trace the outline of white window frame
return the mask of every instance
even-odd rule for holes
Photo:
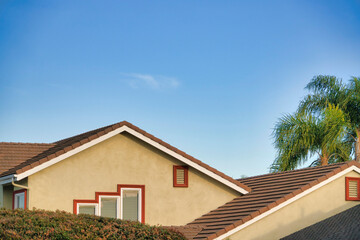
[[[100,195],[99,197],[99,201],[98,205],[99,203],[98,212],[98,216],[101,216],[101,200],[104,198],[116,198],[116,218],[119,219],[120,217],[120,210],[121,212],[119,205],[120,207],[120,196],[114,195]]]
[[[77,203],[77,215],[80,214],[79,211],[80,206],[95,206],[95,216],[99,216],[99,204],[95,203]]]
[[[15,193],[14,196],[15,200],[14,198],[14,209],[18,209],[19,208],[18,204],[17,197],[21,197],[21,195],[24,199],[24,208],[21,209],[25,209],[26,203],[25,192],[21,192],[19,193]]]
[[[101,202],[103,198],[116,198],[117,209],[116,216],[117,219],[123,219],[123,192],[128,190],[133,191],[137,191],[139,195],[138,196],[138,221],[141,222],[142,218],[142,188],[121,188],[120,196],[118,195],[99,195],[98,203],[77,203],[77,216],[79,213],[79,207],[82,206],[95,206],[95,215],[97,216],[101,216]]]
[[[139,195],[138,206],[138,221],[141,222],[142,217],[141,212],[142,214],[142,189],[140,188],[121,188],[121,208],[120,206],[121,212],[121,219],[123,219],[123,193],[124,189],[125,191],[127,190],[138,191]]]

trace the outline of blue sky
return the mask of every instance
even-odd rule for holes
[[[303,88],[314,75],[323,74],[335,75],[347,80],[352,76],[360,76],[360,1],[8,1],[0,0],[0,141],[27,142],[51,142],[86,131],[124,120],[132,123],[233,177],[248,176],[266,173],[275,156],[271,135],[275,123],[282,114],[295,111],[299,100],[307,93]]]

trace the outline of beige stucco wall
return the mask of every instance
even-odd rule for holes
[[[229,239],[234,240],[240,239],[245,240],[252,239],[250,240],[277,239],[286,236],[290,234],[336,214],[356,205],[360,203],[359,201],[345,201],[345,177],[359,177],[360,175],[355,172],[351,172],[337,179],[320,188],[298,200],[275,212],[230,236]]]
[[[173,225],[180,225],[185,224],[232,199],[239,194],[191,168],[189,170],[189,188],[173,188],[173,165],[182,164],[175,159],[159,151],[145,143],[127,134],[122,134],[113,137],[35,174],[28,177],[29,191],[29,208],[53,210],[58,209],[73,212],[73,199],[94,199],[95,191],[106,192],[115,192],[117,184],[132,184],[145,185],[145,222],[150,224]]]

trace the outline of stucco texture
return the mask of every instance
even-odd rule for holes
[[[49,167],[28,177],[28,184],[30,188],[28,193],[29,201],[29,209],[36,208],[40,209],[73,211],[73,199],[86,199],[93,200],[96,192],[115,192],[117,184],[128,184],[145,185],[145,222],[149,224],[172,225],[183,225],[231,200],[239,194],[192,168],[189,168],[189,188],[173,188],[173,165],[183,165],[179,161],[126,133],[115,136]]]
[[[359,201],[345,201],[345,177],[360,177],[358,173],[353,171],[327,184],[305,196],[299,199],[279,210],[252,224],[230,236],[228,239],[232,240],[236,240],[240,239],[245,240],[261,240],[265,239],[269,240],[282,238],[305,227],[309,226],[345,210],[354,206],[360,203]]]

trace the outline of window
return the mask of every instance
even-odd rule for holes
[[[360,200],[360,178],[358,178],[346,177],[346,200]]]
[[[145,191],[145,186],[141,185],[118,185],[118,192],[95,192],[95,200],[74,200],[74,214],[88,214],[106,217],[119,218],[124,220],[139,221],[144,223]]]
[[[78,207],[78,211],[76,211],[80,214],[86,214],[93,215],[97,215],[98,209],[98,208],[97,204],[87,203],[81,203],[81,204],[79,203]]]
[[[141,212],[140,198],[141,192],[139,189],[134,189],[124,188],[121,193],[122,199],[122,215],[121,219],[126,220],[135,221],[139,221],[141,216],[140,214]]]
[[[108,196],[100,196],[100,211],[99,215],[103,217],[119,218],[119,214],[118,212],[120,208],[120,204],[119,201],[120,197]]]
[[[18,209],[18,208],[22,209],[26,209],[27,194],[27,190],[25,189],[21,189],[23,190],[18,190],[13,192],[13,209]]]
[[[173,166],[173,186],[176,187],[188,187],[188,167],[186,166]]]

